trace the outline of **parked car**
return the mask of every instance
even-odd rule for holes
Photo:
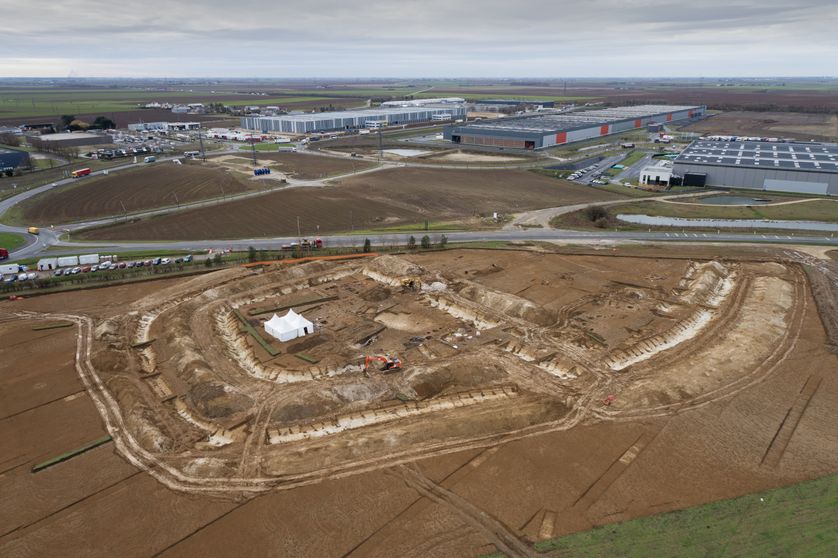
[[[64,275],[64,270],[60,268],[56,270],[55,270],[53,274],[56,277]]]
[[[4,283],[11,283],[16,281],[17,279],[18,278],[14,275],[10,275],[3,279]]]
[[[81,268],[79,267],[73,267],[73,268],[69,270],[69,273],[73,275],[77,274],[81,272]]]
[[[128,265],[124,262],[121,262],[116,266],[120,269],[125,269],[127,266]]]
[[[162,265],[167,265],[171,263],[171,259],[169,258],[162,258],[159,263]]]
[[[30,280],[34,280],[38,279],[38,274],[33,272],[31,272],[27,274],[27,279]]]
[[[23,281],[27,280],[27,276],[28,277],[26,273],[21,273],[17,276],[17,280],[19,281]]]
[[[136,266],[137,264],[137,262],[131,261],[132,262],[127,262],[126,266],[128,267],[126,268],[132,268]]]
[[[159,265],[161,262],[161,258],[157,257],[158,258],[155,258],[151,261],[152,265]]]
[[[187,263],[192,262],[193,258],[192,255],[188,255],[183,258],[184,263]]]
[[[91,270],[91,266],[85,266],[81,268],[81,272],[84,273],[90,272]]]
[[[151,266],[153,262],[151,261],[153,260],[145,260],[143,263],[144,266]]]

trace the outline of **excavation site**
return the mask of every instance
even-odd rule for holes
[[[80,314],[48,314],[40,318],[71,320],[79,325],[77,368],[121,455],[172,489],[236,496],[293,487],[467,449],[482,448],[526,437],[606,421],[634,420],[682,412],[730,396],[770,377],[793,351],[807,307],[806,277],[797,267],[778,263],[576,256],[506,251],[458,250],[414,255],[379,255],[342,261],[316,261],[292,267],[270,266],[224,270],[170,285],[140,298],[115,315],[96,319]],[[305,325],[287,342],[266,331],[265,323],[301,320]],[[765,460],[779,461],[788,440],[778,435],[766,449]],[[622,459],[629,462],[643,448],[641,439]]]

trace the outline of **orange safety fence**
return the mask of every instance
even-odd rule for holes
[[[313,256],[298,258],[274,260],[253,262],[244,264],[241,266],[247,268],[267,265],[280,264],[285,264],[300,263],[312,261],[329,261],[353,259],[379,256],[380,254],[376,252],[365,253],[344,255],[318,256]]]

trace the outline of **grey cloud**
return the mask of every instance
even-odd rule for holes
[[[30,75],[42,68],[65,65],[80,74],[101,75],[122,68],[126,75],[250,75],[254,68],[289,77],[304,76],[316,69],[319,75],[457,76],[476,75],[673,75],[838,74],[838,39],[831,24],[838,19],[838,4],[833,1],[709,0],[688,3],[646,0],[526,1],[484,0],[477,2],[450,0],[355,1],[345,0],[224,1],[216,0],[145,0],[142,5],[91,0],[67,0],[60,2],[0,0],[0,13],[14,14],[0,36],[0,48],[6,60],[0,62],[0,73]],[[72,21],[72,32],[53,32],[67,27]],[[746,60],[731,53],[748,53]]]

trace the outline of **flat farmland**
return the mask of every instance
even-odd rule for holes
[[[250,188],[249,184],[220,169],[207,168],[196,164],[175,165],[170,163],[160,163],[156,165],[89,179],[82,179],[68,186],[60,187],[27,200],[20,205],[22,215],[27,223],[50,224],[64,223],[157,208],[244,192]]]
[[[304,180],[322,178],[373,168],[373,163],[355,159],[344,159],[333,157],[319,156],[294,153],[282,153],[260,152],[256,155],[258,160],[272,162],[271,168],[295,178]]]
[[[298,215],[305,234],[323,233],[387,227],[419,223],[424,220],[443,221],[470,219],[497,211],[503,214],[568,204],[623,199],[621,195],[594,189],[520,170],[496,170],[470,171],[413,168],[409,169],[390,169],[344,179],[324,188],[293,188],[260,196],[87,231],[80,234],[87,240],[131,239],[136,240],[191,240],[296,235]]]
[[[819,114],[784,112],[768,112],[734,111],[718,114],[683,128],[688,131],[712,134],[731,135],[751,135],[773,137],[785,137],[790,136],[799,139],[834,140],[838,139],[838,114]]]

